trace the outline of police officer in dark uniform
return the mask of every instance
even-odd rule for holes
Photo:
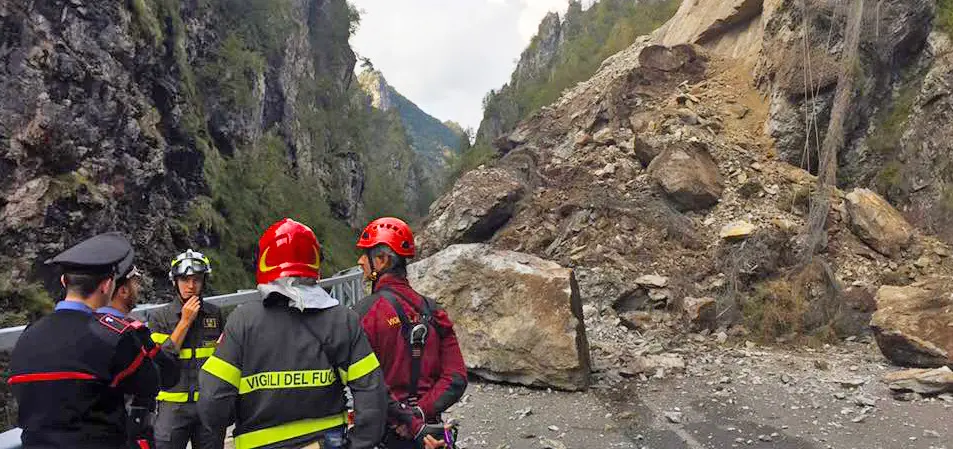
[[[185,449],[190,440],[194,449],[222,449],[224,444],[225,429],[209,430],[199,419],[196,403],[200,395],[198,378],[201,367],[213,353],[225,323],[220,308],[202,300],[202,293],[208,277],[212,271],[210,260],[201,253],[189,249],[173,258],[168,276],[175,288],[175,299],[165,306],[150,311],[147,324],[152,330],[152,338],[164,351],[179,359],[180,369],[179,381],[171,387],[163,387],[158,396],[158,412],[155,424],[155,438],[158,449]]]
[[[125,395],[142,396],[156,395],[159,389],[158,373],[154,365],[145,361],[154,346],[146,346],[135,336],[139,324],[93,311],[106,305],[113,293],[119,263],[134,252],[131,246],[119,233],[107,233],[86,240],[46,262],[62,268],[61,282],[67,291],[65,299],[58,303],[54,312],[30,325],[21,336],[12,354],[9,383],[19,406],[18,425],[23,429],[22,440],[25,449],[69,448],[90,449],[119,449],[127,446],[127,416],[124,399]]]
[[[285,218],[271,227],[260,238],[257,283],[263,301],[246,304],[232,313],[215,353],[203,366],[200,381],[202,394],[197,405],[203,422],[213,428],[224,428],[234,422],[235,448],[240,449],[263,448],[372,449],[379,443],[383,434],[386,417],[387,392],[380,366],[355,313],[339,303],[316,283],[319,278],[320,248],[315,235],[306,225]],[[345,435],[347,412],[344,391],[345,385],[350,389],[354,402],[354,426]]]
[[[140,289],[141,273],[134,264],[132,253],[119,263],[119,275],[116,282],[116,288],[109,305],[98,309],[97,312],[128,320],[141,322],[139,318],[131,313],[136,304]],[[140,449],[144,447],[154,448],[153,427],[156,402],[155,394],[143,397],[129,397],[127,408],[129,415],[129,423],[127,429],[131,448]],[[151,360],[159,371],[161,388],[170,388],[179,381],[179,362],[166,352],[160,351],[151,340],[151,331],[144,325],[137,329],[137,336],[144,344],[156,347],[149,354]]]

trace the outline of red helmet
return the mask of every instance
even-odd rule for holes
[[[382,244],[391,248],[397,255],[408,258],[413,258],[415,255],[415,250],[414,237],[408,225],[403,221],[397,218],[389,217],[384,217],[373,221],[364,229],[358,242],[357,247],[363,249],[370,249]]]
[[[320,279],[320,245],[313,231],[307,226],[293,220],[286,218],[275,223],[265,231],[259,242],[259,254],[256,279],[258,284],[266,284],[284,277],[302,277]]]

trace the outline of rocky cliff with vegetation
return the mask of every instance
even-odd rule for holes
[[[429,205],[433,199],[433,189],[440,190],[444,183],[449,162],[454,158],[461,147],[461,141],[464,137],[459,125],[444,123],[423,111],[415,104],[389,85],[380,70],[367,69],[358,76],[359,82],[372,100],[372,105],[382,112],[395,114],[403,125],[412,148],[420,160],[419,166],[424,169],[423,177],[430,190],[421,194],[421,204]],[[426,215],[426,207],[421,211]]]
[[[650,33],[672,16],[680,3],[676,0],[601,0],[584,10],[581,1],[572,0],[564,14],[550,13],[540,23],[537,33],[522,53],[509,82],[500,88],[487,93],[483,103],[484,115],[475,137],[476,145],[461,160],[456,170],[458,174],[481,163],[492,155],[492,146],[495,139],[513,130],[519,122],[557,99],[564,90],[594,75],[606,58],[630,45],[638,36]]]
[[[574,269],[586,313],[594,370],[604,379],[645,370],[643,354],[656,344],[669,345],[674,334],[689,331],[783,342],[804,339],[825,341],[871,333],[870,320],[885,286],[934,285],[953,274],[948,226],[951,206],[950,106],[950,2],[929,0],[864,2],[760,0],[685,0],[666,24],[603,61],[593,77],[567,89],[542,108],[510,109],[512,121],[500,120],[498,91],[489,95],[479,144],[492,140],[481,167],[465,173],[433,207],[419,244],[426,255],[458,243],[486,242],[496,249],[529,253]],[[894,353],[933,347],[927,361],[946,357],[950,332],[935,333],[927,343],[909,330],[918,319],[935,318],[940,297],[914,289],[910,296],[938,302],[901,318],[878,318],[878,341]],[[565,48],[566,22],[549,16],[503,92],[521,89],[522,79],[553,59],[551,48]],[[833,148],[835,186],[830,191],[816,176],[823,148]],[[623,350],[615,341],[619,324],[633,330]],[[824,144],[829,133],[840,146]],[[865,5],[855,15],[847,5]],[[844,121],[831,120],[838,109]]]
[[[216,269],[213,288],[222,291],[251,286],[257,236],[270,222],[288,214],[314,227],[325,247],[325,272],[353,264],[353,228],[372,215],[390,213],[413,216],[427,210],[422,166],[418,165],[402,124],[374,108],[354,76],[355,57],[347,42],[360,19],[344,0],[135,0],[111,1],[0,2],[0,259],[0,289],[6,325],[40,313],[51,304],[43,286],[56,290],[56,282],[41,263],[66,247],[98,232],[120,229],[133,240],[157,296],[169,289],[164,275],[169,258],[188,246],[210,254]]]

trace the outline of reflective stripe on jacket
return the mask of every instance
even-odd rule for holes
[[[23,429],[22,441],[25,448],[119,449],[125,446],[127,420],[124,396],[151,397],[159,390],[159,375],[154,365],[147,362],[152,343],[143,344],[136,334],[138,325],[116,317],[70,310],[58,310],[28,326],[17,342],[11,357],[8,383],[19,405],[17,424]]]
[[[200,375],[201,395],[198,405],[202,422],[214,429],[227,427],[237,418],[234,434],[237,449],[299,447],[318,440],[324,431],[346,425],[345,382],[349,387],[354,398],[356,426],[348,433],[352,449],[370,449],[380,441],[385,424],[386,390],[378,361],[362,331],[356,314],[343,306],[301,312],[280,302],[276,304],[256,302],[243,306],[232,313],[215,353],[203,367]]]
[[[162,401],[178,403],[196,402],[199,395],[198,374],[202,366],[214,352],[216,343],[224,327],[224,320],[220,309],[211,303],[203,302],[201,308],[186,335],[180,350],[176,350],[175,346],[170,337],[180,319],[182,304],[178,299],[164,306],[149,312],[147,325],[152,331],[151,337],[154,342],[162,347],[162,351],[179,360],[180,374],[178,382],[170,388],[163,389],[155,399]]]

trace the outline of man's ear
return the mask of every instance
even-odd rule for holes
[[[61,285],[65,288],[67,288],[67,286],[65,274],[62,274],[60,278]]]
[[[111,277],[110,277],[101,282],[100,287],[102,293],[108,297],[111,297],[115,290],[114,291],[115,280]]]

